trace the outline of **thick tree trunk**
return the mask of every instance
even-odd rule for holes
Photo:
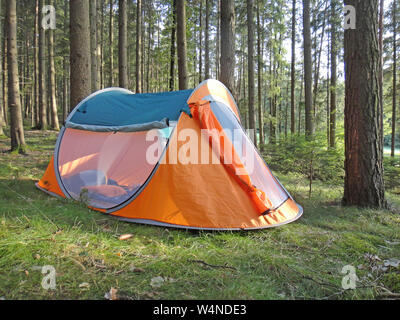
[[[17,150],[21,153],[25,153],[25,142],[20,97],[18,71],[18,61],[17,38],[17,28],[16,5],[16,0],[7,0],[6,3],[7,38],[8,48],[7,58],[8,64],[8,84],[9,88],[8,92],[9,96],[9,104],[11,119],[10,131],[11,141],[11,151]]]
[[[172,9],[173,13],[172,14],[172,21],[171,33],[170,54],[170,65],[169,84],[169,91],[174,91],[175,84],[175,65],[176,37],[176,0],[173,0]]]
[[[304,48],[304,76],[305,98],[305,126],[306,136],[310,138],[314,133],[313,107],[312,80],[312,61],[311,48],[310,15],[310,0],[303,0],[303,26]]]
[[[141,62],[142,56],[141,58],[142,36],[142,0],[137,0],[136,25],[136,66],[135,70],[136,74],[136,93],[138,93],[142,92],[142,87],[141,66]]]
[[[50,90],[49,95],[50,93],[51,109],[50,107],[51,113],[51,126],[53,130],[59,130],[59,125],[57,105],[56,94],[56,75],[54,57],[54,31],[51,29],[49,29],[48,32],[49,57],[50,77]],[[54,6],[54,0],[50,0],[48,5]]]
[[[382,156],[382,146],[379,134],[379,118],[377,112],[379,104],[379,57],[378,34],[378,0],[345,0],[345,5],[353,5],[357,11],[364,14],[357,14],[357,22],[356,29],[345,30],[344,46],[345,56],[345,175],[344,197],[343,201],[345,205],[355,205],[365,207],[376,207],[381,208],[386,206],[384,191]]]
[[[220,49],[221,47],[220,58],[220,70],[219,79],[231,92],[235,97],[234,86],[234,79],[235,57],[235,11],[234,0],[224,0],[220,2],[220,16],[221,24],[220,29],[221,42]]]
[[[80,102],[91,93],[91,79],[90,38],[89,15],[89,0],[70,0],[70,97],[71,110]]]
[[[123,88],[128,88],[127,62],[127,7],[126,9],[127,4],[126,0],[119,0],[119,86]]]
[[[41,24],[41,19],[39,18],[39,115],[39,128],[42,130],[46,130],[48,125],[47,117],[47,97],[46,84],[46,80],[45,73],[46,75],[45,54],[45,31]],[[43,8],[44,2],[43,0],[39,0],[39,17],[40,17],[41,8]]]
[[[179,86],[179,90],[184,90],[188,88],[187,60],[186,25],[186,0],[177,0],[177,6],[176,10],[177,16],[177,39],[178,61],[178,70]]]

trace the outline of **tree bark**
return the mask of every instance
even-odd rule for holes
[[[104,88],[104,10],[105,0],[97,0],[97,14],[98,16],[100,12],[100,16],[97,20],[97,28],[98,32],[97,37],[97,55],[98,69],[97,67],[98,73],[99,89]]]
[[[142,0],[137,0],[137,6],[136,19],[137,17],[136,26],[136,93],[138,93],[142,92],[141,90],[142,86],[141,67],[141,63],[142,31]]]
[[[380,0],[379,23],[379,45],[380,59],[379,63],[380,63],[379,69],[380,73],[380,84],[379,93],[380,101],[378,113],[379,114],[380,126],[379,131],[380,129],[380,136],[382,145],[384,145],[384,137],[383,114],[383,107],[384,103],[383,90],[384,75],[383,74],[383,44],[384,22],[384,0]]]
[[[217,20],[217,25],[216,44],[216,58],[215,62],[216,68],[216,78],[219,79],[220,77],[220,51],[221,43],[220,39],[221,29],[221,14],[219,14],[221,10],[221,1],[219,0],[217,0],[217,11],[218,15]]]
[[[113,29],[114,21],[114,11],[113,13],[114,0],[110,0],[109,5],[110,5],[109,22],[109,57],[110,61],[109,78],[109,82],[108,86],[113,88],[114,84],[114,76],[113,78],[114,70],[114,53],[113,49],[114,43],[114,27]]]
[[[26,149],[24,134],[19,87],[18,66],[17,32],[16,1],[17,0],[7,0],[6,3],[7,38],[8,48],[7,56],[8,66],[8,84],[9,88],[8,92],[9,98],[9,104],[11,119],[10,131],[11,141],[11,151],[18,150],[19,153],[25,153],[25,147]]]
[[[8,78],[7,53],[8,52],[7,37],[7,23],[6,19],[4,19],[3,24],[3,30],[4,36],[2,40],[3,44],[3,55],[1,63],[2,63],[3,75],[2,73],[3,81],[3,88],[2,86],[3,94],[3,120],[5,125],[8,125],[9,121],[8,120],[8,84],[7,86]]]
[[[186,25],[186,0],[177,0],[177,6],[176,10],[177,16],[177,38],[178,60],[178,70],[179,86],[179,90],[184,90],[188,88],[187,60]]]
[[[330,94],[329,133],[329,144],[330,148],[335,148],[336,142],[336,113],[337,103],[336,99],[337,75],[337,53],[338,49],[337,32],[337,1],[333,0],[331,3],[331,65],[330,88]]]
[[[80,102],[91,93],[91,75],[90,42],[89,11],[89,0],[70,0],[70,96],[71,110]]]
[[[34,114],[33,116],[34,122],[33,127],[39,128],[40,119],[39,118],[40,113],[39,108],[40,103],[39,94],[39,49],[38,51],[39,43],[39,37],[38,39],[39,33],[39,0],[35,0],[35,9],[34,32],[34,48],[33,52],[34,58],[33,56],[34,62],[34,106],[33,110]]]
[[[39,18],[39,115],[40,113],[39,120],[39,128],[42,130],[46,130],[48,125],[47,118],[47,102],[46,81],[45,76],[46,72],[45,59],[45,31],[41,24],[41,19]],[[43,8],[44,2],[43,0],[39,0],[39,17],[40,17],[41,8]]]
[[[176,53],[175,55],[176,45],[176,0],[173,0],[172,7],[172,21],[171,33],[170,54],[170,64],[169,85],[169,91],[174,91],[175,84],[175,59]]]
[[[249,129],[252,130],[252,140],[257,147],[256,119],[254,109],[254,59],[253,61],[254,53],[254,28],[253,7],[254,3],[253,0],[247,0],[247,19],[248,41],[248,83],[249,115]]]
[[[101,0],[90,0],[90,41],[91,63],[91,91],[94,92],[99,90],[100,86],[98,74],[98,36],[97,25],[98,21],[97,8],[97,1]]]
[[[67,46],[66,51],[68,52],[64,52],[63,61],[63,106],[62,114],[63,124],[65,121],[69,112],[68,96],[68,78],[69,74],[68,55],[69,48]],[[67,40],[68,38],[68,30],[69,26],[68,19],[68,2],[65,2],[64,7],[64,36]]]
[[[295,72],[296,50],[296,0],[292,0],[292,28],[291,49],[291,134],[295,134]]]
[[[377,112],[379,104],[379,57],[378,34],[378,0],[345,0],[345,5],[351,5],[355,7],[357,13],[363,13],[357,15],[356,29],[349,29],[345,31],[344,42],[345,72],[345,180],[343,204],[348,205],[355,205],[363,207],[374,207],[379,208],[386,207],[384,189],[382,155],[382,146],[379,134],[379,118]]]
[[[209,26],[210,10],[210,0],[206,0],[206,4],[205,29],[205,79],[209,79],[210,77],[210,61],[209,42],[209,32],[210,24]]]
[[[220,28],[221,28],[220,32],[221,42],[220,46],[221,50],[220,55],[220,68],[219,79],[231,92],[235,97],[234,86],[234,79],[235,57],[235,11],[234,0],[225,0],[220,2],[220,17],[221,23]]]
[[[262,52],[261,43],[264,39],[263,38],[263,34],[261,26],[260,17],[260,0],[256,0],[257,2],[257,41],[258,71],[258,81],[257,85],[258,89],[258,124],[259,128],[260,146],[261,151],[265,142],[264,137],[264,126],[262,98],[262,79],[263,57]]]
[[[310,0],[303,0],[303,26],[304,48],[304,76],[305,98],[305,127],[306,135],[309,139],[314,133],[313,107],[313,103],[312,99],[313,97],[312,90],[312,62],[311,47],[310,14]]]
[[[57,107],[56,92],[56,75],[54,59],[54,32],[51,28],[48,31],[49,58],[50,82],[50,93],[49,91],[50,96],[51,108],[50,107],[51,113],[51,126],[53,130],[59,130],[59,124]],[[54,0],[50,0],[48,5],[54,6]]]
[[[127,7],[126,9],[127,4],[126,0],[119,0],[119,86],[122,88],[128,88],[127,64]]]
[[[200,84],[203,80],[203,59],[202,61],[203,54],[202,50],[203,26],[203,0],[198,0],[200,1],[199,18],[199,73],[199,82]]]
[[[3,128],[4,124],[4,120],[3,118],[4,110],[3,112],[4,107],[3,102],[3,76],[2,63],[0,60],[0,136],[4,134]],[[3,47],[1,39],[2,39],[3,35],[3,24],[0,23],[0,56],[3,56]],[[0,0],[0,17],[2,13],[2,0]]]
[[[393,15],[392,19],[393,25],[393,83],[392,88],[393,86],[392,103],[392,121],[391,144],[391,157],[395,157],[395,152],[396,130],[396,119],[397,97],[397,1],[393,1],[393,6],[392,11]]]

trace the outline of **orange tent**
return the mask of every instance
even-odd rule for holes
[[[215,80],[206,80],[193,90],[151,94],[134,94],[127,90],[119,88],[109,88],[95,93],[84,100],[71,112],[59,134],[54,155],[43,177],[35,186],[52,195],[84,201],[93,209],[132,222],[190,229],[223,230],[258,229],[282,225],[298,219],[304,212],[272,173],[241,126],[238,108],[231,94],[223,84]]]

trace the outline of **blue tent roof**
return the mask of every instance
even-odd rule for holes
[[[167,118],[171,121],[177,121],[182,111],[191,114],[187,102],[193,90],[188,90],[160,93],[135,94],[127,93],[117,90],[112,90],[99,93],[83,103],[73,115],[69,121],[76,124],[100,126],[122,126],[149,123]]]

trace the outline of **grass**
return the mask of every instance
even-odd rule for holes
[[[56,139],[56,133],[27,131],[28,155],[0,152],[0,299],[102,299],[111,288],[116,288],[120,299],[372,299],[394,297],[400,292],[400,267],[384,267],[385,259],[400,258],[400,215],[395,211],[400,209],[400,196],[388,192],[387,197],[395,207],[392,211],[340,207],[342,187],[315,182],[312,198],[308,200],[308,185],[304,177],[278,174],[282,182],[304,208],[304,216],[295,223],[269,230],[245,232],[196,232],[125,223],[88,209],[80,203],[53,198],[35,188],[34,183],[41,177],[50,159]],[[355,266],[359,281],[355,290],[342,290],[342,268],[347,265]],[[52,265],[56,270],[56,290],[43,290],[41,266]],[[2,136],[0,140],[0,151],[9,149],[9,138]],[[165,280],[159,287],[152,285],[152,279],[160,276]],[[133,234],[126,242],[117,239],[123,234]]]

